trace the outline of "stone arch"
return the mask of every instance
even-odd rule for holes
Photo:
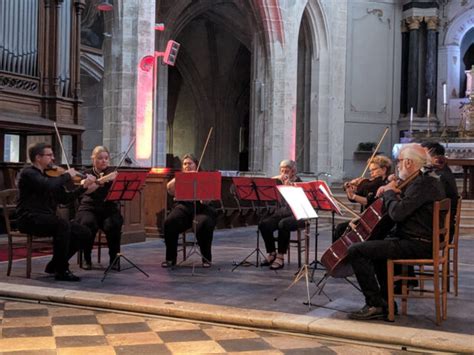
[[[205,168],[236,169],[246,168],[239,163],[242,153],[249,151],[250,121],[249,123],[252,89],[250,83],[252,60],[255,39],[254,34],[261,31],[253,31],[257,22],[252,11],[252,3],[245,1],[218,0],[211,2],[185,2],[179,1],[174,4],[170,1],[161,1],[159,5],[163,11],[158,19],[168,25],[167,30],[158,37],[158,48],[164,48],[167,40],[173,39],[181,43],[176,67],[183,84],[181,88],[171,87],[167,82],[160,85],[160,94],[168,97],[168,112],[164,111],[158,119],[168,123],[169,132],[167,136],[169,153],[180,155],[179,141],[194,142],[191,150],[200,153],[210,126],[214,127],[214,133],[204,158]],[[173,129],[180,125],[180,120],[189,124],[189,133],[180,128],[179,134],[186,134],[183,138],[174,137]],[[172,103],[169,98],[179,94],[178,102]],[[236,81],[237,85],[226,85]],[[172,73],[174,80],[177,74]],[[166,75],[159,80],[167,79]]]
[[[298,137],[300,147],[297,151],[297,155],[301,148],[301,143],[306,146],[303,150],[304,162],[301,167],[305,170],[316,173],[322,171],[329,171],[330,163],[329,147],[332,143],[333,135],[329,134],[329,86],[330,81],[329,50],[329,42],[327,22],[324,12],[319,1],[315,0],[309,0],[302,14],[301,19],[300,26],[304,26],[307,34],[308,45],[310,48],[310,58],[307,59],[306,66],[308,85],[305,95],[306,114],[305,131],[309,130],[304,137],[305,142],[301,142],[303,136]]]

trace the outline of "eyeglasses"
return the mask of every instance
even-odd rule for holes
[[[54,153],[49,153],[47,154],[41,154],[41,156],[45,156],[52,157],[54,156]]]
[[[381,169],[381,167],[376,167],[378,168],[370,169],[369,168],[369,172],[371,172],[371,173]]]
[[[407,158],[398,158],[397,160],[397,164],[402,162],[403,161],[409,159]]]

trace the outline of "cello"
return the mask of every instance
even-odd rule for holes
[[[372,239],[382,231],[386,231],[394,224],[384,210],[384,203],[382,198],[378,198],[362,213],[356,225],[348,227],[344,234],[331,245],[322,255],[321,262],[327,270],[326,274],[335,278],[344,278],[352,275],[353,271],[351,266],[347,261],[347,251],[352,244]],[[401,190],[419,175],[420,171],[417,171],[396,187]]]

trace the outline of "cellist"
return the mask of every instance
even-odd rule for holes
[[[430,163],[430,158],[422,147],[417,144],[409,144],[402,149],[397,160],[397,167],[400,179],[405,180],[417,172],[419,173],[403,192],[398,189],[395,180],[380,188],[378,193],[383,199],[385,209],[390,217],[395,223],[395,227],[390,235],[383,240],[369,240],[351,245],[348,250],[348,260],[353,269],[360,287],[365,297],[365,306],[358,311],[349,314],[349,318],[358,320],[381,319],[385,318],[388,312],[387,297],[387,259],[408,259],[429,258],[432,254],[432,229],[433,203],[444,198],[445,194],[437,175],[431,172],[422,173],[420,169]]]

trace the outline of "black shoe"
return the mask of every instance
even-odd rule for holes
[[[385,316],[385,320],[389,322],[394,322],[388,319],[389,309],[388,311],[388,306],[385,304],[383,307],[383,311]],[[394,300],[394,315],[398,315],[398,306],[396,302]]]
[[[270,254],[269,256],[265,258],[265,260],[260,263],[260,266],[269,266],[273,263],[276,258],[276,254]]]
[[[166,260],[161,263],[161,267],[165,268],[169,268],[175,266],[176,264],[176,260]]]
[[[377,307],[365,305],[363,308],[356,312],[353,312],[348,315],[348,319],[361,320],[382,319],[386,317],[386,315],[384,312],[383,307]]]
[[[52,261],[49,261],[45,268],[45,272],[49,274],[55,274],[55,267]]]
[[[80,277],[76,276],[73,274],[68,270],[67,270],[63,272],[56,272],[55,275],[55,280],[62,281],[69,281],[76,282],[81,280]]]

